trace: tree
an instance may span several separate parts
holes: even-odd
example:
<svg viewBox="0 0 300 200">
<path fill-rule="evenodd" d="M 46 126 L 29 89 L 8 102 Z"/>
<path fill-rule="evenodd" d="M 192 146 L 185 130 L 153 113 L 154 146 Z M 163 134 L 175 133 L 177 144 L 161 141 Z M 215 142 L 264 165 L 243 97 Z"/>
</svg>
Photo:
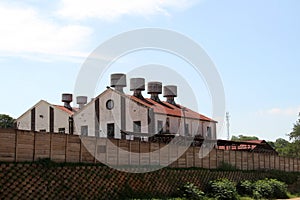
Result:
<svg viewBox="0 0 300 200">
<path fill-rule="evenodd" d="M 279 154 L 281 156 L 290 156 L 291 150 L 291 143 L 288 141 L 282 138 L 278 138 L 274 143 L 275 149 Z"/>
<path fill-rule="evenodd" d="M 232 136 L 231 140 L 234 141 L 244 141 L 255 140 L 259 140 L 259 138 L 255 136 L 248 136 L 241 135 L 237 136 Z"/>
<path fill-rule="evenodd" d="M 297 121 L 294 125 L 292 132 L 289 134 L 288 135 L 290 139 L 290 140 L 295 141 L 300 141 L 300 114 L 299 112 L 299 117 Z"/>
<path fill-rule="evenodd" d="M 15 120 L 11 117 L 8 115 L 4 114 L 0 114 L 0 128 L 14 128 L 14 122 Z"/>
</svg>

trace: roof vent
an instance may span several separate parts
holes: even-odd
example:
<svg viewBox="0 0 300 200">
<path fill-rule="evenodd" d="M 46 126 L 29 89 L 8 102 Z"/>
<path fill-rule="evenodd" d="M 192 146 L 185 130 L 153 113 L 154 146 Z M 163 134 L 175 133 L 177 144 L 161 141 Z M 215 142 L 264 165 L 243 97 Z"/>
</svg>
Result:
<svg viewBox="0 0 300 200">
<path fill-rule="evenodd" d="M 173 85 L 166 85 L 168 86 L 164 86 L 164 97 L 168 98 L 167 99 L 167 102 L 171 104 L 176 106 L 176 104 L 174 98 L 177 97 L 177 86 Z"/>
<path fill-rule="evenodd" d="M 117 73 L 115 74 L 111 74 L 111 87 L 112 87 L 116 88 L 114 89 L 122 93 L 124 93 L 123 88 L 127 86 L 126 81 L 126 75 L 121 73 Z"/>
<path fill-rule="evenodd" d="M 62 102 L 64 102 L 64 107 L 65 107 L 71 111 L 73 110 L 70 104 L 73 100 L 73 95 L 71 94 L 66 93 L 62 94 Z"/>
<path fill-rule="evenodd" d="M 159 95 L 160 94 L 162 93 L 162 83 L 160 82 L 149 82 L 148 85 L 148 94 L 151 94 L 151 99 L 157 102 L 160 102 Z"/>
<path fill-rule="evenodd" d="M 79 109 L 82 109 L 83 108 L 86 103 L 87 105 L 87 100 L 88 100 L 87 96 L 77 96 L 76 99 L 77 104 L 79 105 Z"/>
<path fill-rule="evenodd" d="M 130 91 L 134 91 L 133 97 L 134 96 L 140 99 L 144 99 L 144 97 L 142 95 L 142 91 L 146 90 L 145 89 L 145 79 L 143 78 L 131 78 L 130 81 Z"/>
</svg>

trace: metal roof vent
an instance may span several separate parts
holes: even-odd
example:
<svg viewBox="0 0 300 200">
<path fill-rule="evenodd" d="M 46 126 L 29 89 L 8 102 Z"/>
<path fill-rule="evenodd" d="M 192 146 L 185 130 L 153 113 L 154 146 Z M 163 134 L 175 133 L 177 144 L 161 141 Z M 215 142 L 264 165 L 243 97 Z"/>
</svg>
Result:
<svg viewBox="0 0 300 200">
<path fill-rule="evenodd" d="M 146 90 L 145 89 L 145 79 L 143 78 L 131 78 L 130 81 L 130 91 L 134 91 L 133 97 L 134 96 L 140 99 L 144 99 L 144 97 L 142 95 L 142 91 Z"/>
<path fill-rule="evenodd" d="M 174 98 L 177 97 L 177 86 L 173 85 L 166 85 L 168 86 L 164 86 L 164 97 L 168 98 L 167 99 L 167 102 L 171 104 L 176 106 L 176 104 Z"/>
<path fill-rule="evenodd" d="M 85 104 L 87 104 L 88 97 L 86 96 L 77 96 L 76 99 L 77 104 L 79 105 L 79 109 L 82 109 L 83 108 Z"/>
<path fill-rule="evenodd" d="M 62 102 L 64 102 L 64 107 L 65 107 L 71 111 L 73 110 L 70 104 L 73 100 L 73 95 L 71 94 L 66 93 L 62 94 Z"/>
<path fill-rule="evenodd" d="M 151 94 L 151 99 L 157 102 L 160 102 L 159 95 L 160 94 L 162 93 L 162 83 L 160 82 L 148 82 L 148 94 Z"/>
<path fill-rule="evenodd" d="M 111 74 L 111 87 L 112 87 L 116 88 L 114 89 L 122 93 L 124 93 L 123 88 L 127 86 L 126 81 L 126 75 L 121 73 L 117 73 L 115 74 Z"/>
</svg>

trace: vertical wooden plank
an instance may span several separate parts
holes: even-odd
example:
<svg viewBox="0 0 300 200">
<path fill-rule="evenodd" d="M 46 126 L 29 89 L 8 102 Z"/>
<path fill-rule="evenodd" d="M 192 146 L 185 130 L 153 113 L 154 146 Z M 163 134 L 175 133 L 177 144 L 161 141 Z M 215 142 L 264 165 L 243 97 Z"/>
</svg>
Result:
<svg viewBox="0 0 300 200">
<path fill-rule="evenodd" d="M 18 153 L 18 132 L 16 129 L 15 134 L 15 162 L 17 162 L 17 158 L 18 154 L 17 151 Z"/>
</svg>

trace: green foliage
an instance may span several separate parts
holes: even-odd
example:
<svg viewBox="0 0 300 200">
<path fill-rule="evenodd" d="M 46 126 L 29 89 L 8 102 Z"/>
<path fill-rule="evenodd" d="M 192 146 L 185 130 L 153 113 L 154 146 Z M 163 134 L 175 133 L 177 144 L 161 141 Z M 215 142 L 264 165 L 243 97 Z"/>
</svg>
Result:
<svg viewBox="0 0 300 200">
<path fill-rule="evenodd" d="M 259 138 L 255 136 L 248 136 L 241 135 L 237 136 L 232 136 L 231 140 L 234 141 L 244 141 L 255 140 L 259 140 Z"/>
<path fill-rule="evenodd" d="M 284 198 L 288 198 L 287 193 L 287 186 L 286 184 L 275 179 L 269 179 L 268 181 L 272 188 L 273 192 L 272 197 L 277 198 L 283 199 Z"/>
<path fill-rule="evenodd" d="M 181 197 L 188 199 L 196 200 L 200 200 L 205 199 L 205 196 L 203 191 L 202 191 L 196 186 L 192 183 L 186 183 L 185 185 L 178 189 L 178 195 Z"/>
<path fill-rule="evenodd" d="M 256 199 L 267 198 L 288 198 L 287 193 L 287 188 L 286 184 L 275 179 L 263 179 L 265 180 L 260 180 L 255 182 L 254 185 L 253 197 Z"/>
<path fill-rule="evenodd" d="M 0 114 L 0 128 L 14 128 L 14 119 L 8 115 L 4 114 Z"/>
<path fill-rule="evenodd" d="M 218 180 L 211 181 L 209 182 L 207 190 L 208 194 L 215 199 L 220 200 L 237 200 L 238 198 L 238 192 L 237 194 L 235 183 L 230 181 L 227 179 L 216 179 Z"/>
<path fill-rule="evenodd" d="M 217 169 L 219 170 L 226 171 L 235 171 L 238 169 L 230 163 L 228 163 L 223 161 L 221 162 L 220 163 Z"/>
<path fill-rule="evenodd" d="M 254 186 L 253 197 L 256 199 L 266 198 L 270 198 L 272 197 L 272 193 L 273 193 L 271 185 L 268 183 L 267 179 L 263 180 L 260 180 L 256 181 Z"/>
<path fill-rule="evenodd" d="M 254 186 L 252 182 L 248 180 L 246 180 L 239 182 L 237 185 L 237 190 L 240 195 L 247 196 L 253 196 L 253 192 Z"/>
<path fill-rule="evenodd" d="M 300 114 L 299 112 L 299 117 L 295 124 L 294 125 L 292 132 L 288 135 L 290 139 L 291 140 L 296 141 L 300 141 Z"/>
</svg>

